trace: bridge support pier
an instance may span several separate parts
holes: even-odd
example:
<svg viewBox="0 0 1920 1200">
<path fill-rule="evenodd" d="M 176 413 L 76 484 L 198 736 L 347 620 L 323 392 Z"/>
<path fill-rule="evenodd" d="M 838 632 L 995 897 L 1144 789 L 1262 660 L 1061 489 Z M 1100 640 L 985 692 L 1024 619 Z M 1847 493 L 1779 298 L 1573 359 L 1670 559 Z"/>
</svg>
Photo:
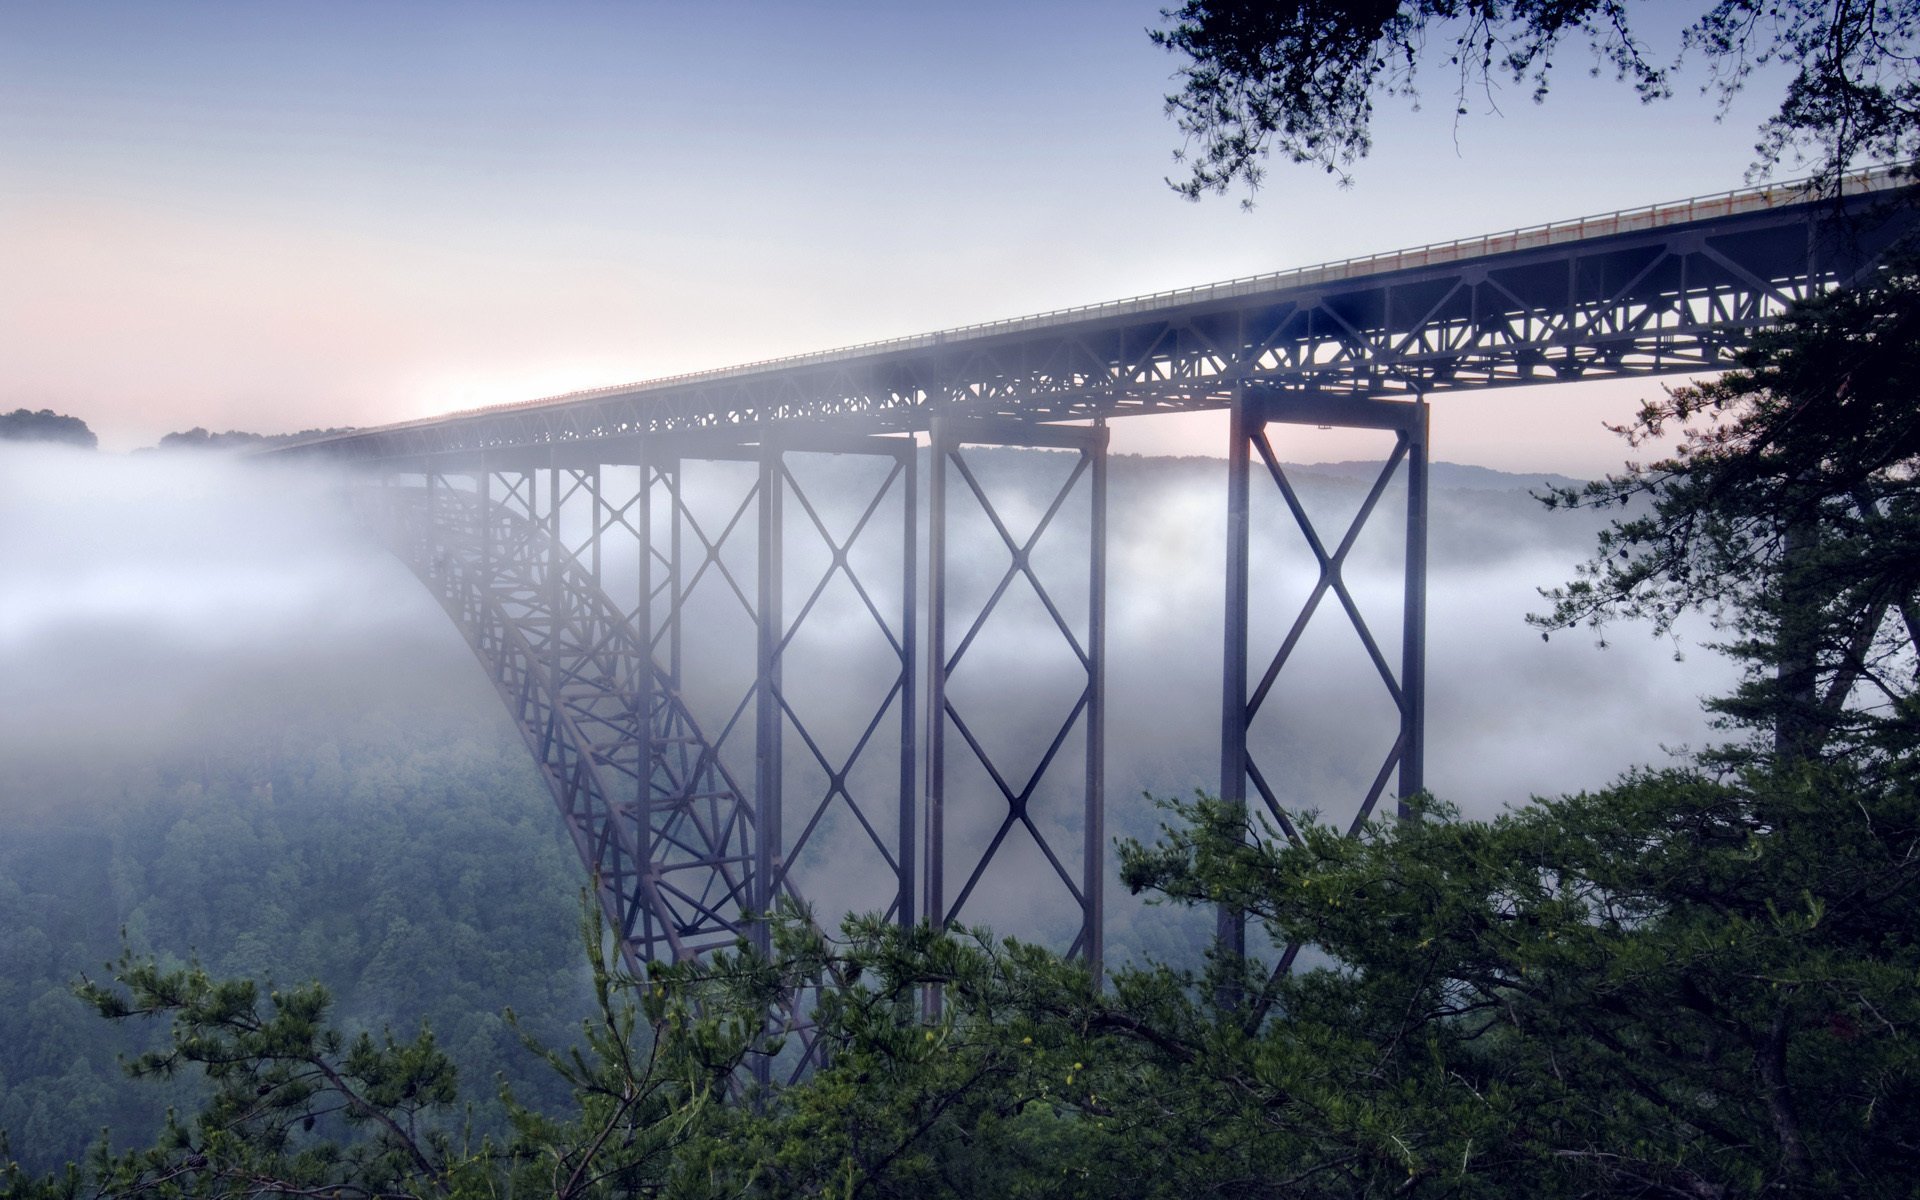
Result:
<svg viewBox="0 0 1920 1200">
<path fill-rule="evenodd" d="M 879 910 L 903 925 L 916 920 L 914 776 L 918 750 L 917 461 L 911 439 L 796 428 L 746 439 L 692 435 L 658 439 L 647 445 L 646 562 L 641 583 L 655 666 L 678 692 L 686 671 L 713 673 L 724 639 L 710 627 L 715 608 L 744 615 L 752 626 L 752 680 L 744 695 L 709 716 L 715 756 L 741 744 L 749 727 L 753 744 L 753 866 L 747 908 L 766 915 L 786 896 L 853 911 Z M 818 669 L 791 683 L 785 669 L 794 655 L 823 655 L 840 683 L 831 712 L 807 695 L 807 684 L 822 684 Z M 857 519 L 842 528 L 815 496 L 826 486 L 857 494 Z M 834 455 L 864 460 L 879 469 L 837 471 L 828 485 L 810 477 L 805 463 Z M 688 464 L 739 462 L 751 470 L 730 481 L 689 481 Z M 756 947 L 767 949 L 767 922 L 756 919 L 743 930 Z M 841 647 L 837 638 L 865 637 L 864 650 Z M 881 541 L 897 519 L 897 553 Z M 843 610 L 821 602 L 835 588 Z M 751 560 L 736 544 L 752 539 Z M 871 705 L 855 696 L 869 684 Z"/>
<path fill-rule="evenodd" d="M 1228 530 L 1220 799 L 1245 814 L 1250 784 L 1280 835 L 1297 842 L 1300 834 L 1275 782 L 1249 749 L 1249 732 L 1315 613 L 1330 594 L 1337 601 L 1398 713 L 1397 733 L 1348 825 L 1351 834 L 1372 817 L 1390 780 L 1396 781 L 1397 816 L 1412 816 L 1410 800 L 1424 788 L 1425 616 L 1428 516 L 1428 410 L 1423 398 L 1407 401 L 1294 392 L 1267 386 L 1246 386 L 1238 391 L 1232 404 L 1228 468 Z M 1379 429 L 1395 434 L 1395 445 L 1351 521 L 1331 550 L 1309 515 L 1277 455 L 1267 431 L 1272 423 Z M 1251 483 L 1256 458 L 1289 510 L 1318 566 L 1318 578 L 1256 681 L 1251 673 L 1249 655 Z M 1403 467 L 1406 492 L 1403 607 L 1397 668 L 1385 655 L 1342 576 L 1348 557 L 1390 483 Z M 1233 955 L 1245 954 L 1245 914 L 1223 907 L 1218 916 L 1218 940 Z M 1276 971 L 1288 971 L 1300 946 L 1285 949 Z"/>
<path fill-rule="evenodd" d="M 1054 426 L 1009 420 L 934 417 L 931 428 L 929 556 L 928 739 L 926 797 L 926 914 L 941 926 L 963 921 L 982 908 L 981 883 L 999 858 L 1013 859 L 1008 837 L 1020 828 L 1078 910 L 1079 922 L 1068 952 L 1084 958 L 1098 975 L 1103 960 L 1106 506 L 1108 433 L 1103 421 L 1091 427 Z M 1072 657 L 1077 693 L 1056 729 L 1057 714 L 1044 718 L 1052 736 L 1029 773 L 1011 774 L 1008 747 L 994 748 L 981 726 L 997 714 L 985 710 L 1021 703 L 1032 690 L 1007 677 L 994 680 L 994 700 L 970 709 L 951 684 L 971 650 L 978 660 L 977 637 L 1018 581 L 1024 579 Z M 1024 539 L 1010 530 L 986 485 L 968 462 L 967 447 L 1011 446 L 1062 450 L 1074 455 L 1073 467 L 1032 530 Z M 1034 552 L 1047 533 L 1065 527 L 1061 511 L 1076 494 L 1084 494 L 1088 513 L 1084 620 L 1070 619 L 1058 601 L 1068 580 L 1043 581 L 1034 564 Z M 969 626 L 955 639 L 949 625 L 953 596 L 951 568 L 961 556 L 978 554 L 1007 565 Z M 980 772 L 987 783 L 968 794 L 1000 795 L 1004 812 L 957 814 L 948 807 L 950 771 L 958 763 Z M 951 486 L 956 479 L 990 528 L 991 550 L 955 547 Z M 964 873 L 957 891 L 949 893 L 949 826 L 958 815 L 985 834 L 983 850 L 958 864 Z M 1082 840 L 1077 872 L 1054 844 L 1071 814 L 1059 810 L 1058 797 L 1077 793 Z M 1081 765 L 1070 767 L 1060 754 L 1076 731 L 1084 744 Z"/>
</svg>

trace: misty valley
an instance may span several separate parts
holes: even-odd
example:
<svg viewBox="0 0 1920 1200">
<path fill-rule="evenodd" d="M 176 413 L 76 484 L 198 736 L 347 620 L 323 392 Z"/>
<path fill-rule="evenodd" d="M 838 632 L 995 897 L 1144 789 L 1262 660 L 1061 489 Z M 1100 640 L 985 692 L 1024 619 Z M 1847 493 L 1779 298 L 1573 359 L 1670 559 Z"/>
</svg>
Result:
<svg viewBox="0 0 1920 1200">
<path fill-rule="evenodd" d="M 550 1046 L 569 1042 L 592 1002 L 578 931 L 583 875 L 532 762 L 463 640 L 417 582 L 352 519 L 341 478 L 190 452 L 123 458 L 8 448 L 0 481 L 12 519 L 0 541 L 0 684 L 9 714 L 0 745 L 0 1123 L 24 1165 L 47 1170 L 81 1155 L 106 1125 L 122 1145 L 149 1138 L 169 1103 L 190 1108 L 191 1078 L 128 1088 L 117 1063 L 159 1032 L 134 1023 L 102 1024 L 70 991 L 126 949 L 229 976 L 327 984 L 347 1026 L 411 1034 L 425 1023 L 471 1085 L 478 1128 L 499 1130 L 503 1115 L 488 1080 L 503 1079 L 523 1103 L 564 1104 L 566 1090 L 500 1014 Z M 1469 816 L 1489 816 L 1536 795 L 1598 785 L 1665 746 L 1712 737 L 1696 699 L 1731 674 L 1714 656 L 1616 628 L 1604 653 L 1583 637 L 1544 641 L 1521 620 L 1592 544 L 1597 517 L 1548 512 L 1528 493 L 1548 480 L 1439 464 L 1434 474 L 1430 601 L 1429 785 Z M 1223 531 L 1219 461 L 1118 456 L 1112 461 L 1106 824 L 1110 836 L 1151 840 L 1165 815 L 1149 801 L 1217 788 Z M 1354 636 L 1320 617 L 1256 735 L 1296 810 L 1350 811 L 1394 726 Z M 976 700 L 1016 759 L 1059 722 L 1043 612 L 1029 604 L 981 633 L 997 690 Z M 1311 558 L 1277 497 L 1255 497 L 1256 646 L 1276 641 L 1313 578 Z M 1199 965 L 1212 928 L 1210 912 L 1142 904 L 1114 886 L 1106 929 L 1109 962 Z M 1044 943 L 1072 930 L 1032 855 L 981 883 L 986 925 Z M 1348 581 L 1372 621 L 1390 630 L 1398 620 L 1398 527 L 1368 528 L 1348 565 Z M 978 468 L 1031 524 L 1057 485 L 1060 455 L 1000 449 Z M 690 634 L 688 691 L 713 709 L 739 693 L 737 628 Z M 1372 480 L 1373 467 L 1350 463 L 1294 470 L 1315 520 L 1341 530 Z M 864 686 L 856 655 L 840 668 L 827 655 L 810 683 L 817 708 Z M 819 908 L 860 903 L 859 872 L 820 862 Z M 829 523 L 860 501 L 825 462 L 813 484 Z M 988 799 L 953 790 L 958 829 L 992 818 Z M 1072 845 L 1079 815 L 1059 804 L 1041 814 Z"/>
</svg>

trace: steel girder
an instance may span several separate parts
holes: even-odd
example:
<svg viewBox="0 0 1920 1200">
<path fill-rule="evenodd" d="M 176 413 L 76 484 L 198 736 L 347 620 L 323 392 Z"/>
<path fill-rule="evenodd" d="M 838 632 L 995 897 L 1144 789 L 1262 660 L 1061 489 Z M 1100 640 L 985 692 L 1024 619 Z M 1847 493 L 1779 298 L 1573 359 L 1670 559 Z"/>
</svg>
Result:
<svg viewBox="0 0 1920 1200">
<path fill-rule="evenodd" d="M 1912 223 L 1910 207 L 1888 208 L 1880 192 L 1827 202 L 1785 203 L 1757 190 L 1716 205 L 1681 205 L 1637 221 L 1629 213 L 1548 231 L 1544 236 L 1506 235 L 1102 306 L 810 356 L 318 439 L 284 451 L 369 461 L 573 444 L 674 432 L 754 429 L 820 421 L 848 431 L 926 430 L 939 414 L 1052 422 L 1228 406 L 1240 385 L 1261 384 L 1341 395 L 1428 395 L 1458 389 L 1723 368 L 1755 329 L 1776 319 L 1791 302 L 1854 277 Z"/>
</svg>

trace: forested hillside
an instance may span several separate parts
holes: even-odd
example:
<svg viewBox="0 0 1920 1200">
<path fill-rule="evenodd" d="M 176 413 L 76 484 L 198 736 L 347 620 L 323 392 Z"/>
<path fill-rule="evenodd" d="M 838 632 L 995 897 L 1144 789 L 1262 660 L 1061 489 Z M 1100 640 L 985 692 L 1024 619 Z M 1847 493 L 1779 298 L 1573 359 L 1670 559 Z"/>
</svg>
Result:
<svg viewBox="0 0 1920 1200">
<path fill-rule="evenodd" d="M 564 1097 L 553 1075 L 526 1053 L 500 1015 L 511 1006 L 530 1032 L 564 1043 L 588 1004 L 577 896 L 583 880 L 529 759 L 504 723 L 466 703 L 439 712 L 376 703 L 243 744 L 224 742 L 158 755 L 141 769 L 115 760 L 110 748 L 70 772 L 9 781 L 10 796 L 30 788 L 46 800 L 38 814 L 11 813 L 0 855 L 0 1121 L 24 1162 L 45 1169 L 77 1157 L 105 1125 L 124 1143 L 149 1139 L 177 1088 L 127 1087 L 116 1057 L 144 1048 L 137 1026 L 105 1026 L 74 998 L 71 985 L 83 974 L 98 978 L 121 946 L 171 963 L 194 958 L 216 975 L 329 985 L 348 1026 L 413 1034 L 425 1021 L 471 1083 L 483 1127 L 499 1124 L 489 1080 L 502 1071 L 520 1094 L 552 1101 Z"/>
</svg>

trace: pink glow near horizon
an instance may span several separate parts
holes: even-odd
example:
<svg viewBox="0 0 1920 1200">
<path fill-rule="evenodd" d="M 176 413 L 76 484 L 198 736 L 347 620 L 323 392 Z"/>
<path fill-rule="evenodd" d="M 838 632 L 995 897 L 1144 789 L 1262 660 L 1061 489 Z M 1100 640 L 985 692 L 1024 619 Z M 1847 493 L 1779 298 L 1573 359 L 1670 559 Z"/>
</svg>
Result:
<svg viewBox="0 0 1920 1200">
<path fill-rule="evenodd" d="M 316 426 L 368 425 L 946 328 L 1719 190 L 1738 184 L 1749 152 L 1745 111 L 1715 126 L 1711 106 L 1682 100 L 1642 110 L 1624 90 L 1569 74 L 1547 107 L 1512 96 L 1503 115 L 1477 114 L 1455 130 L 1449 113 L 1383 110 L 1374 153 L 1349 191 L 1280 168 L 1250 213 L 1226 199 L 1188 205 L 1163 185 L 1175 136 L 1159 110 L 1173 64 L 1145 40 L 1159 3 L 912 9 L 858 3 L 810 14 L 767 3 L 698 10 L 575 4 L 534 11 L 431 3 L 396 9 L 188 0 L 164 8 L 105 0 L 98 6 L 0 9 L 0 407 L 48 407 L 87 419 L 109 450 L 129 450 L 191 425 L 276 432 Z M 1657 382 L 1446 396 L 1436 404 L 1436 458 L 1593 475 L 1621 457 L 1599 422 L 1624 418 Z M 1200 417 L 1118 423 L 1115 446 L 1130 452 L 1216 454 L 1225 437 Z M 1307 429 L 1289 437 L 1301 458 L 1351 458 L 1344 435 Z"/>
</svg>

